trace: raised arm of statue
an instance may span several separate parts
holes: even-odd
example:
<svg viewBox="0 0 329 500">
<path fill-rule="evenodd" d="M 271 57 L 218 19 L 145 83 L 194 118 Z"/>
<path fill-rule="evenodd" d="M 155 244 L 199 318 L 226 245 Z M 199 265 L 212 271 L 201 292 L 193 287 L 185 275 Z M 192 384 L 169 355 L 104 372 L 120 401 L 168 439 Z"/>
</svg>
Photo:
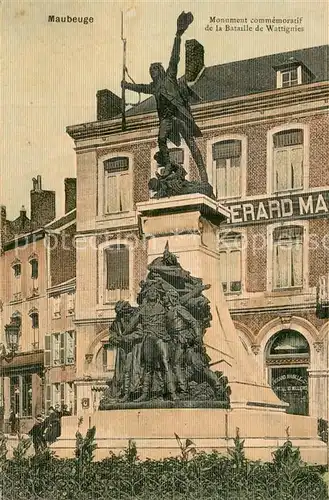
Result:
<svg viewBox="0 0 329 500">
<path fill-rule="evenodd" d="M 185 13 L 184 11 L 177 17 L 177 29 L 173 47 L 167 71 L 167 74 L 173 78 L 177 79 L 178 62 L 179 64 L 180 55 L 181 41 L 181 37 L 188 27 L 193 21 L 193 16 L 191 12 Z"/>
<path fill-rule="evenodd" d="M 121 83 L 121 87 L 126 89 L 140 93 L 148 94 L 152 94 L 154 93 L 154 89 L 152 84 L 136 84 L 123 81 Z"/>
<path fill-rule="evenodd" d="M 178 65 L 180 58 L 181 36 L 180 34 L 176 33 L 171 55 L 167 71 L 167 74 L 171 77 L 176 79 L 177 77 Z"/>
</svg>

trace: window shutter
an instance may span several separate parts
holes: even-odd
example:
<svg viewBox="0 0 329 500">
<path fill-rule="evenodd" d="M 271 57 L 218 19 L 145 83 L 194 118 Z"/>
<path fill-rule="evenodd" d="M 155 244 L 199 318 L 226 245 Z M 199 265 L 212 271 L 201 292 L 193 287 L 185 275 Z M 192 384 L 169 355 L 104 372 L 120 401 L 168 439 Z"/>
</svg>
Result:
<svg viewBox="0 0 329 500">
<path fill-rule="evenodd" d="M 285 131 L 279 132 L 273 135 L 273 140 L 274 146 L 275 148 L 279 148 L 303 144 L 303 130 L 299 129 L 293 129 Z"/>
<path fill-rule="evenodd" d="M 106 284 L 107 290 L 114 290 L 118 289 L 129 290 L 129 251 L 128 247 L 123 245 L 116 246 L 110 247 L 105 250 L 106 260 L 106 266 L 107 282 Z"/>
<path fill-rule="evenodd" d="M 45 390 L 46 388 L 45 393 L 46 397 L 45 398 L 45 408 L 47 414 L 49 412 L 49 408 L 52 404 L 52 386 L 49 384 L 47 384 Z"/>
<path fill-rule="evenodd" d="M 132 194 L 131 177 L 129 173 L 123 173 L 125 174 L 120 174 L 118 181 L 119 187 L 120 205 L 119 210 L 125 212 L 123 211 L 128 211 L 132 209 L 132 204 L 131 202 L 132 198 Z"/>
<path fill-rule="evenodd" d="M 224 252 L 220 252 L 220 280 L 222 283 L 224 293 L 225 292 L 227 291 L 228 277 L 228 266 L 227 255 L 227 251 L 222 251 Z"/>
<path fill-rule="evenodd" d="M 218 198 L 222 198 L 227 196 L 227 164 L 227 160 L 223 159 L 218 159 L 216 162 L 216 194 Z"/>
<path fill-rule="evenodd" d="M 66 385 L 65 383 L 61 383 L 60 386 L 60 405 L 62 409 L 65 403 L 65 399 L 66 393 L 65 395 L 66 390 L 65 385 Z"/>
<path fill-rule="evenodd" d="M 119 192 L 118 179 L 118 175 L 106 175 L 105 178 L 105 207 L 107 213 L 115 213 L 120 211 L 119 206 Z"/>
<path fill-rule="evenodd" d="M 291 149 L 290 155 L 291 171 L 291 184 L 293 188 L 302 187 L 303 183 L 303 147 L 297 147 Z"/>
<path fill-rule="evenodd" d="M 44 358 L 44 362 L 45 366 L 51 366 L 51 335 L 47 334 L 45 336 L 45 343 Z"/>
<path fill-rule="evenodd" d="M 277 191 L 288 189 L 291 187 L 290 173 L 289 168 L 290 168 L 289 161 L 289 154 L 288 150 L 279 150 L 274 152 L 274 164 L 275 186 Z"/>
<path fill-rule="evenodd" d="M 65 332 L 61 332 L 63 333 L 60 333 L 60 364 L 63 365 L 65 364 Z"/>
<path fill-rule="evenodd" d="M 235 157 L 230 160 L 228 168 L 227 195 L 230 196 L 239 196 L 241 191 L 241 167 L 240 169 L 241 157 Z"/>
<path fill-rule="evenodd" d="M 75 360 L 75 332 L 71 331 L 66 331 L 65 334 L 66 345 L 65 348 L 65 364 L 74 364 Z"/>
<path fill-rule="evenodd" d="M 241 156 L 241 141 L 237 140 L 226 140 L 228 141 L 223 141 L 213 144 L 213 160 L 234 158 Z"/>
</svg>

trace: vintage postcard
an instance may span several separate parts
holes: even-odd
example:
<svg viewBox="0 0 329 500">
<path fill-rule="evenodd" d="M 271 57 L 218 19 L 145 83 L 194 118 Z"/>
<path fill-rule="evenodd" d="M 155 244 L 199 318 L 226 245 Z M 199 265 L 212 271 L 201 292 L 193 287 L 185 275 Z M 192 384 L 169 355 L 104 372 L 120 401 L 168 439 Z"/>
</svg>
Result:
<svg viewBox="0 0 329 500">
<path fill-rule="evenodd" d="M 329 11 L 328 1 L 247 1 L 209 2 L 70 0 L 2 0 L 1 86 L 2 146 L 0 206 L 0 489 L 1 499 L 107 499 L 219 499 L 320 500 L 328 498 L 329 344 L 329 44 L 328 33 Z"/>
</svg>

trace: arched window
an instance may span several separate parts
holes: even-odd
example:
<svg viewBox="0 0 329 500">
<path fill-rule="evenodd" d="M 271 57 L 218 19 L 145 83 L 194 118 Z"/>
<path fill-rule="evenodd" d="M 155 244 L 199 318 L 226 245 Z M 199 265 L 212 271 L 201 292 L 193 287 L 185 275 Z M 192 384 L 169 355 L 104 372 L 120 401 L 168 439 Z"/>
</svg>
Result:
<svg viewBox="0 0 329 500">
<path fill-rule="evenodd" d="M 130 167 L 129 162 L 129 158 L 125 156 L 117 156 L 119 157 L 109 158 L 103 162 L 104 170 L 104 209 L 107 214 L 130 211 L 132 208 L 132 187 Z"/>
<path fill-rule="evenodd" d="M 304 152 L 304 130 L 299 128 L 284 130 L 276 133 L 272 135 L 273 146 L 273 182 L 274 192 L 278 192 L 288 190 L 303 188 L 303 174 Z"/>
<path fill-rule="evenodd" d="M 308 342 L 300 333 L 294 330 L 284 329 L 271 338 L 266 348 L 266 364 L 269 371 L 269 380 L 273 390 L 282 401 L 289 403 L 288 413 L 308 415 L 309 411 L 308 388 L 308 368 L 310 360 L 310 351 Z"/>
</svg>

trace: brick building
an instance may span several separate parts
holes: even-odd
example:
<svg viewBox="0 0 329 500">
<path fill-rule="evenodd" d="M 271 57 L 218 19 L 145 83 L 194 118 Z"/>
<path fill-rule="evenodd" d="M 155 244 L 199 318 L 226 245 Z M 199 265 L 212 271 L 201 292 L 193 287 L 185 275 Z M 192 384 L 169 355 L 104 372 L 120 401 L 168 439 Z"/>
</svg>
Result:
<svg viewBox="0 0 329 500">
<path fill-rule="evenodd" d="M 45 366 L 44 359 L 45 340 L 49 331 L 49 287 L 75 277 L 75 256 L 72 244 L 75 230 L 75 209 L 59 219 L 55 220 L 55 192 L 42 189 L 40 175 L 33 182 L 33 188 L 30 193 L 31 203 L 31 217 L 27 218 L 26 209 L 22 207 L 18 218 L 13 221 L 7 219 L 5 206 L 1 207 L 0 297 L 1 301 L 0 318 L 1 334 L 1 407 L 5 423 L 8 423 L 11 408 L 19 418 L 21 431 L 27 431 L 32 423 L 32 418 L 43 410 L 45 405 Z M 18 345 L 8 345 L 8 338 L 4 332 L 14 324 L 18 326 Z M 75 199 L 71 188 L 75 180 L 65 180 L 70 189 L 66 189 L 66 203 L 73 203 Z M 60 242 L 65 232 L 68 243 L 67 251 Z M 73 231 L 68 229 L 73 225 Z"/>
<path fill-rule="evenodd" d="M 223 286 L 239 337 L 251 355 L 256 357 L 264 377 L 282 399 L 290 403 L 290 412 L 327 417 L 328 375 L 328 359 L 326 343 L 329 323 L 317 304 L 317 284 L 321 281 L 320 292 L 324 302 L 327 298 L 329 182 L 328 157 L 328 46 L 314 47 L 210 67 L 204 67 L 204 49 L 198 42 L 191 40 L 186 43 L 186 79 L 203 101 L 192 106 L 194 116 L 203 133 L 198 143 L 206 161 L 209 179 L 218 200 L 230 208 L 231 216 L 218 235 L 221 270 L 217 286 Z M 97 92 L 98 121 L 68 127 L 67 131 L 74 140 L 77 156 L 77 241 L 84 250 L 77 251 L 77 291 L 76 304 L 78 409 L 92 410 L 96 403 L 93 393 L 113 372 L 114 353 L 106 349 L 108 324 L 114 317 L 114 304 L 119 299 L 128 299 L 134 303 L 140 280 L 146 276 L 146 244 L 140 239 L 136 203 L 149 200 L 148 181 L 157 168 L 153 156 L 157 149 L 157 120 L 154 97 L 148 98 L 127 113 L 127 130 L 121 132 L 121 119 L 117 116 L 118 102 L 109 90 Z M 172 153 L 177 161 L 183 164 L 191 180 L 197 179 L 197 171 L 186 147 L 183 143 L 180 148 L 172 147 Z"/>
</svg>

